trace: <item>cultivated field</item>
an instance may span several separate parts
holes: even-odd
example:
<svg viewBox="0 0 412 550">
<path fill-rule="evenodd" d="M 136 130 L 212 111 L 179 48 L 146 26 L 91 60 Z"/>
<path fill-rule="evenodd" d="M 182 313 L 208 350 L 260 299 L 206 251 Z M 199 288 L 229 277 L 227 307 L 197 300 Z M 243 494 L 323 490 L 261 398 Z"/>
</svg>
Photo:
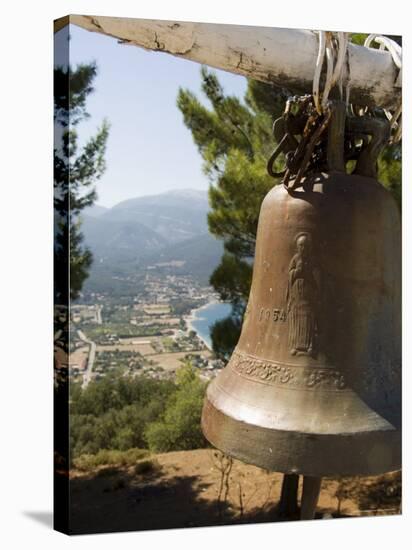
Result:
<svg viewBox="0 0 412 550">
<path fill-rule="evenodd" d="M 115 350 L 123 351 L 127 351 L 138 352 L 143 355 L 154 354 L 155 351 L 149 342 L 151 341 L 147 338 L 143 338 L 141 342 L 137 342 L 137 338 L 135 339 L 126 339 L 131 341 L 130 343 L 126 343 L 122 342 L 117 344 L 103 345 L 97 345 L 97 352 L 108 351 L 117 351 Z M 137 343 L 131 343 L 135 341 Z"/>
<path fill-rule="evenodd" d="M 168 371 L 174 371 L 182 366 L 182 360 L 187 354 L 205 357 L 209 358 L 212 354 L 208 351 L 197 352 L 187 351 L 183 351 L 185 352 L 166 353 L 150 355 L 150 360 L 155 362 L 165 370 Z"/>
</svg>

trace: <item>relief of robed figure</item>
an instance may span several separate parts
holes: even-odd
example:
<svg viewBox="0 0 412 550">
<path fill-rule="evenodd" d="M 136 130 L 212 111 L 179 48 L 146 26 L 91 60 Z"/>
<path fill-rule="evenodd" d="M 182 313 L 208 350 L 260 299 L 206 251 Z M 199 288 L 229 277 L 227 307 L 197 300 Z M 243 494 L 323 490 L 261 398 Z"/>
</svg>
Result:
<svg viewBox="0 0 412 550">
<path fill-rule="evenodd" d="M 319 305 L 320 299 L 319 276 L 319 270 L 314 258 L 311 236 L 307 233 L 299 233 L 296 237 L 296 251 L 289 265 L 288 282 L 286 297 L 289 329 L 289 350 L 292 355 L 308 355 L 315 356 L 317 352 L 317 340 L 319 328 Z"/>
</svg>

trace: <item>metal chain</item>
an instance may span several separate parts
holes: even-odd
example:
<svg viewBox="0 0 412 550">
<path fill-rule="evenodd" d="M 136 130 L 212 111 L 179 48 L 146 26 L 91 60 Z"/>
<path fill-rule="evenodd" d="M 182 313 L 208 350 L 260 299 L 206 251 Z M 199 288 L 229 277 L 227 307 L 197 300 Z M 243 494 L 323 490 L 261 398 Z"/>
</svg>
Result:
<svg viewBox="0 0 412 550">
<path fill-rule="evenodd" d="M 267 167 L 269 175 L 276 178 L 283 177 L 282 184 L 290 190 L 296 189 L 307 172 L 316 168 L 319 158 L 325 158 L 325 152 L 319 149 L 323 134 L 328 125 L 330 117 L 330 111 L 327 106 L 319 116 L 312 95 L 300 96 L 294 96 L 288 100 L 283 115 L 274 122 L 273 129 L 274 136 L 278 144 L 268 160 Z M 274 164 L 281 152 L 285 155 L 285 168 L 279 172 L 275 172 Z M 294 177 L 293 184 L 289 186 L 289 180 Z M 294 136 L 301 136 L 299 142 Z M 317 155 L 314 151 L 318 147 Z"/>
<path fill-rule="evenodd" d="M 319 47 L 314 74 L 312 95 L 296 96 L 288 99 L 283 115 L 273 123 L 273 131 L 275 139 L 278 144 L 272 153 L 267 164 L 268 174 L 275 178 L 282 178 L 283 185 L 290 190 L 296 189 L 306 174 L 327 165 L 325 131 L 331 119 L 331 103 L 328 98 L 333 87 L 338 85 L 341 99 L 343 99 L 343 71 L 348 51 L 349 33 L 319 31 Z M 356 109 L 356 106 L 349 105 L 349 82 L 346 82 L 346 105 L 353 115 L 347 114 L 350 123 L 348 140 L 345 144 L 345 160 L 358 159 L 365 149 L 369 148 L 367 134 L 374 134 L 374 143 L 384 143 L 378 135 L 382 130 L 378 121 L 372 122 L 371 117 L 373 113 L 369 113 L 367 108 Z M 400 82 L 402 67 L 402 49 L 397 43 L 386 37 L 370 34 L 364 44 L 367 48 L 374 41 L 380 44 L 381 49 L 386 48 L 391 54 L 395 64 L 399 69 L 398 81 Z M 390 142 L 395 143 L 401 139 L 401 105 L 392 113 L 385 111 L 394 133 Z M 274 170 L 275 162 L 282 152 L 285 157 L 285 168 L 279 172 Z M 320 78 L 325 60 L 326 56 L 326 70 L 325 83 L 322 94 L 320 90 Z M 364 120 L 363 133 L 352 128 L 359 128 L 360 119 Z M 356 139 L 361 140 L 361 146 L 355 144 Z M 290 178 L 294 178 L 293 183 L 289 185 Z M 299 142 L 295 136 L 300 136 Z"/>
</svg>

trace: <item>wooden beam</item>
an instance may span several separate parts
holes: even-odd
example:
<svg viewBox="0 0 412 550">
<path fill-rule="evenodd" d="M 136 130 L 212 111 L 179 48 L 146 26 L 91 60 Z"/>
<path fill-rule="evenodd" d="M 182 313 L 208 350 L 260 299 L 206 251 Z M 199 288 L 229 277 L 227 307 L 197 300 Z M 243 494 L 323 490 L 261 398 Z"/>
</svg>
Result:
<svg viewBox="0 0 412 550">
<path fill-rule="evenodd" d="M 70 22 L 91 31 L 114 37 L 122 43 L 176 56 L 289 89 L 294 93 L 311 93 L 313 76 L 318 48 L 317 34 L 312 31 L 276 28 L 166 21 L 94 16 L 70 15 Z M 401 86 L 395 84 L 398 72 L 389 53 L 350 44 L 348 50 L 348 62 L 345 69 L 344 81 L 350 85 L 350 101 L 355 104 L 392 108 L 401 102 Z"/>
<path fill-rule="evenodd" d="M 56 33 L 57 32 L 70 23 L 70 16 L 64 16 L 64 17 L 54 20 L 54 33 Z"/>
</svg>

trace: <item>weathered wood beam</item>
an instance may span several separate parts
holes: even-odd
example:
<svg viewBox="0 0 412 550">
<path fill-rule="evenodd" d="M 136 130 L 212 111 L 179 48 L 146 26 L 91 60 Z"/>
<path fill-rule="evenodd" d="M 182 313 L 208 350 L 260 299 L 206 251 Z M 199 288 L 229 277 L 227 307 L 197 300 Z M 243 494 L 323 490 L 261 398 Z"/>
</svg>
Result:
<svg viewBox="0 0 412 550">
<path fill-rule="evenodd" d="M 317 35 L 312 31 L 290 29 L 198 23 L 92 16 L 70 15 L 70 22 L 88 30 L 117 38 L 122 43 L 142 47 L 146 49 L 170 54 L 289 89 L 294 93 L 311 93 L 312 83 L 318 47 Z M 398 72 L 389 53 L 350 44 L 348 50 L 348 63 L 345 69 L 345 80 L 350 86 L 350 101 L 355 104 L 392 108 L 399 103 L 401 96 L 401 87 L 395 84 Z"/>
</svg>

